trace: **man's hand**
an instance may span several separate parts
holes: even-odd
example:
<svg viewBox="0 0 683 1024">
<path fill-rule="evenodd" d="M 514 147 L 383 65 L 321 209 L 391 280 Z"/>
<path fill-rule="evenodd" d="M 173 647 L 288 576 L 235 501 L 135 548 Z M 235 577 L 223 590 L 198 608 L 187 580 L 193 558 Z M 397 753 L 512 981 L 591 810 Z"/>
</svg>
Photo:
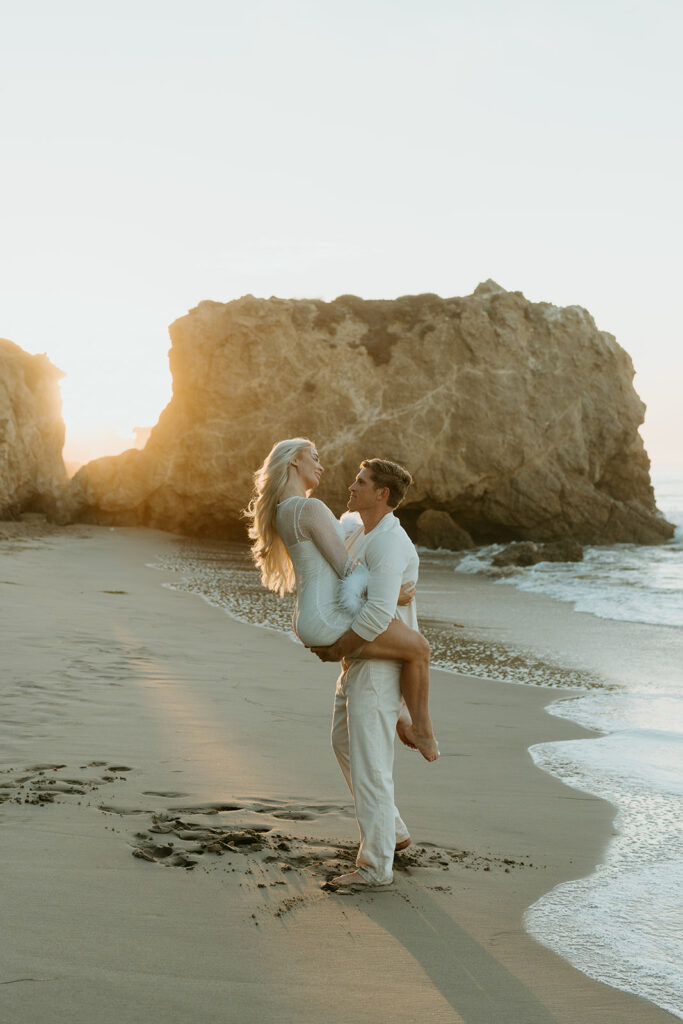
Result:
<svg viewBox="0 0 683 1024">
<path fill-rule="evenodd" d="M 365 645 L 365 640 L 351 630 L 349 630 L 333 644 L 328 646 L 316 646 L 309 648 L 321 661 L 328 662 L 338 662 L 360 650 Z"/>
<path fill-rule="evenodd" d="M 409 581 L 401 585 L 397 602 L 399 606 L 404 606 L 409 604 L 414 600 L 416 593 L 416 585 L 415 581 Z"/>
<path fill-rule="evenodd" d="M 337 650 L 337 643 L 326 647 L 311 647 L 310 649 L 322 662 L 336 662 L 341 661 L 343 656 Z"/>
</svg>

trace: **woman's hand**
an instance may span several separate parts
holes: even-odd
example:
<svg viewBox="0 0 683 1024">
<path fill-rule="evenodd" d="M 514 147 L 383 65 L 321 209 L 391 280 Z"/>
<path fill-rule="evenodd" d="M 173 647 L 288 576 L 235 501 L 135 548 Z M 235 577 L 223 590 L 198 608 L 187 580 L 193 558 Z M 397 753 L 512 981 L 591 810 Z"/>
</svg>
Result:
<svg viewBox="0 0 683 1024">
<path fill-rule="evenodd" d="M 399 592 L 398 603 L 399 606 L 404 606 L 409 604 L 414 600 L 416 592 L 416 585 L 415 581 L 409 581 L 403 584 L 402 584 Z"/>
</svg>

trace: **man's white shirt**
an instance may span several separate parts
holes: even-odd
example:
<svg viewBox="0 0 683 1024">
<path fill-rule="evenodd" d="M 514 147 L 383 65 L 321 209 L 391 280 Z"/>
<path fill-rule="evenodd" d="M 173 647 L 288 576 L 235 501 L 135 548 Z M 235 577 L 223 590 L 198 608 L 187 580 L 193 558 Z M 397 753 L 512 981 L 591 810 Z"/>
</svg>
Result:
<svg viewBox="0 0 683 1024">
<path fill-rule="evenodd" d="M 354 558 L 364 561 L 369 570 L 368 593 L 367 600 L 354 619 L 350 627 L 354 632 L 368 642 L 373 640 L 387 629 L 392 619 L 397 617 L 414 629 L 418 628 L 415 601 L 403 606 L 397 605 L 401 584 L 412 580 L 417 583 L 419 567 L 419 557 L 413 544 L 393 513 L 387 513 L 369 533 L 365 534 L 362 527 L 350 534 L 346 541 L 349 552 Z"/>
</svg>

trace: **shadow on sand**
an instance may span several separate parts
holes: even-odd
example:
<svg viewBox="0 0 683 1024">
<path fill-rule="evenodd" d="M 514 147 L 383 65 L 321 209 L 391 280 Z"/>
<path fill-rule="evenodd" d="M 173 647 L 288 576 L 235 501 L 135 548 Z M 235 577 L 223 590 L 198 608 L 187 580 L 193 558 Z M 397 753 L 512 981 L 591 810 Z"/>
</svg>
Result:
<svg viewBox="0 0 683 1024">
<path fill-rule="evenodd" d="M 419 904 L 411 898 L 417 894 L 409 890 L 388 892 L 371 901 L 366 898 L 358 899 L 358 910 L 364 913 L 376 924 L 394 937 L 424 970 L 435 986 L 466 1024 L 556 1024 L 556 1019 L 532 993 L 459 925 L 421 888 L 419 892 Z"/>
</svg>

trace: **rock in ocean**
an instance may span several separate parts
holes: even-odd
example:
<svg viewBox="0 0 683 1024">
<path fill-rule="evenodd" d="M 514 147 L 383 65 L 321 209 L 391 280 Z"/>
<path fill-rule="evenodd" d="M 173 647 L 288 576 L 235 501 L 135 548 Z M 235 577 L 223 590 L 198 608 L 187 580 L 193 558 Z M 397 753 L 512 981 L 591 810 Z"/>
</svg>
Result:
<svg viewBox="0 0 683 1024">
<path fill-rule="evenodd" d="M 528 566 L 543 562 L 571 562 L 582 561 L 584 556 L 581 544 L 571 538 L 563 539 L 538 545 L 530 541 L 514 542 L 493 557 L 492 562 L 493 567 L 522 566 Z"/>
<path fill-rule="evenodd" d="M 519 540 L 548 541 L 571 537 L 582 543 L 661 542 L 674 532 L 656 511 L 647 455 L 638 431 L 645 410 L 633 387 L 634 370 L 628 354 L 580 307 L 535 303 L 488 280 L 467 297 L 443 298 L 429 294 L 380 301 L 343 296 L 333 301 L 242 298 L 228 303 L 204 301 L 170 326 L 173 396 L 143 449 L 95 460 L 81 469 L 70 484 L 68 517 L 111 524 L 142 524 L 183 533 L 244 536 L 239 513 L 249 499 L 253 472 L 277 439 L 304 435 L 316 441 L 326 470 L 318 495 L 340 514 L 361 458 L 379 456 L 405 463 L 415 478 L 401 516 L 415 535 L 420 514 L 429 509 L 447 514 L 453 535 L 479 543 Z"/>
</svg>

